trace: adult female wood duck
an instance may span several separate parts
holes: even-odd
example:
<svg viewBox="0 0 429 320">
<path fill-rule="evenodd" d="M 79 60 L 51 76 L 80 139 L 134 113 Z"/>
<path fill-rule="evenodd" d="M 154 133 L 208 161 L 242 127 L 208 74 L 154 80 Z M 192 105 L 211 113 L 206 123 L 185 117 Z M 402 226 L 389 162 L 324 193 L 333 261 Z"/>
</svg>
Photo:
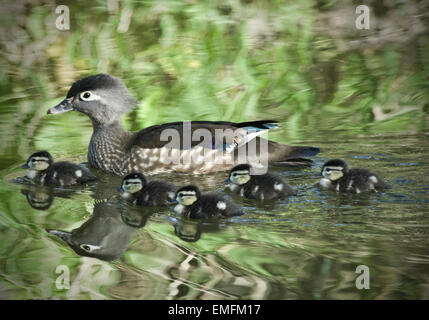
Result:
<svg viewBox="0 0 429 320">
<path fill-rule="evenodd" d="M 133 108 L 137 102 L 130 94 L 124 84 L 118 79 L 106 74 L 98 74 L 76 81 L 70 89 L 65 100 L 58 105 L 48 110 L 48 114 L 56 114 L 75 110 L 85 114 L 92 120 L 93 132 L 88 150 L 88 160 L 93 167 L 122 176 L 137 171 L 149 174 L 165 172 L 203 173 L 230 170 L 237 163 L 238 155 L 245 153 L 247 162 L 254 164 L 260 160 L 259 156 L 265 156 L 268 163 L 275 163 L 288 166 L 309 166 L 312 161 L 301 157 L 314 155 L 319 152 L 319 148 L 309 147 L 293 147 L 266 140 L 258 136 L 270 129 L 277 127 L 276 122 L 267 120 L 238 123 L 222 121 L 194 121 L 190 123 L 176 122 L 151 126 L 134 133 L 127 131 L 122 126 L 120 116 Z M 256 152 L 249 152 L 245 146 L 254 139 Z M 234 136 L 230 135 L 225 141 L 220 135 L 224 134 L 225 130 L 234 131 Z M 172 144 L 174 133 L 178 133 L 180 142 Z M 266 145 L 266 151 L 260 154 L 260 147 Z M 220 156 L 219 161 L 214 160 L 216 156 Z"/>
</svg>

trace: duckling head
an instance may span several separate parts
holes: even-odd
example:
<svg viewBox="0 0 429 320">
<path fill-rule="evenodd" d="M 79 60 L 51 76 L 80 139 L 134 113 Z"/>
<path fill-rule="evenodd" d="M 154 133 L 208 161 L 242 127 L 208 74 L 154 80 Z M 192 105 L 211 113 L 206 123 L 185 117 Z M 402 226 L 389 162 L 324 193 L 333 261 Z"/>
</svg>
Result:
<svg viewBox="0 0 429 320">
<path fill-rule="evenodd" d="M 133 194 L 143 189 L 147 183 L 147 181 L 143 174 L 139 173 L 132 173 L 123 178 L 123 180 L 121 186 L 118 190 L 123 192 L 123 194 Z"/>
<path fill-rule="evenodd" d="M 183 206 L 189 206 L 193 204 L 195 202 L 201 197 L 201 193 L 197 186 L 189 185 L 181 188 L 176 192 L 176 194 L 175 198 L 178 203 Z"/>
<path fill-rule="evenodd" d="M 338 159 L 333 159 L 328 161 L 323 165 L 321 172 L 324 178 L 325 178 L 331 181 L 335 181 L 340 179 L 341 178 L 348 172 L 348 167 L 344 160 Z"/>
<path fill-rule="evenodd" d="M 251 166 L 247 164 L 241 164 L 236 166 L 232 169 L 231 170 L 229 174 L 229 178 L 225 181 L 237 185 L 242 185 L 246 183 L 250 180 L 251 176 L 250 174 Z"/>
<path fill-rule="evenodd" d="M 21 167 L 24 168 L 29 168 L 31 172 L 32 171 L 43 171 L 49 168 L 53 163 L 53 159 L 49 152 L 45 151 L 40 151 L 31 155 L 28 159 L 26 163 Z"/>
<path fill-rule="evenodd" d="M 137 100 L 131 96 L 123 82 L 117 78 L 106 74 L 96 74 L 76 81 L 71 87 L 66 98 L 58 105 L 48 110 L 47 114 L 56 114 L 75 110 L 88 115 L 95 124 L 100 125 L 105 125 L 119 119 L 122 114 L 131 110 L 137 104 Z"/>
</svg>

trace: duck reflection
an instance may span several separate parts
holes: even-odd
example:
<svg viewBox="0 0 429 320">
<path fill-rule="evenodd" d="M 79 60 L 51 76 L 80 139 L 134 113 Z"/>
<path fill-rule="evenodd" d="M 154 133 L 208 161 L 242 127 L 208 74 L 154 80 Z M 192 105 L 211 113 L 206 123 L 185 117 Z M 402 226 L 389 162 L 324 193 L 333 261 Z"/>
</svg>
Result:
<svg viewBox="0 0 429 320">
<path fill-rule="evenodd" d="M 47 232 L 60 238 L 66 242 L 78 255 L 97 258 L 103 260 L 110 261 L 115 260 L 122 256 L 127 248 L 131 238 L 134 233 L 138 228 L 134 225 L 141 225 L 143 220 L 147 219 L 147 217 L 140 219 L 122 219 L 128 215 L 121 212 L 117 203 L 97 200 L 95 204 L 93 214 L 91 218 L 79 227 L 69 232 L 61 230 L 52 229 L 48 229 Z M 139 222 L 132 225 L 123 222 L 133 220 L 134 221 L 138 220 Z"/>
</svg>

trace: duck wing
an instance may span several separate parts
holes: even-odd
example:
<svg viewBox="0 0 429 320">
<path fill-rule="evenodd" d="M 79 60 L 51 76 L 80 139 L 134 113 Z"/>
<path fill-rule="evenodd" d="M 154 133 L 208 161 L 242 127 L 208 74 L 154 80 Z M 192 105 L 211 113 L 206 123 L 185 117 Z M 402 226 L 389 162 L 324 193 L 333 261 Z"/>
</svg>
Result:
<svg viewBox="0 0 429 320">
<path fill-rule="evenodd" d="M 256 162 L 262 152 L 268 152 L 268 162 L 272 164 L 280 166 L 303 167 L 311 166 L 312 161 L 303 157 L 315 156 L 321 149 L 313 147 L 297 147 L 285 145 L 259 137 L 264 133 L 279 126 L 277 121 L 269 120 L 262 120 L 260 121 L 254 121 L 237 123 L 222 121 L 206 121 L 176 122 L 152 126 L 137 132 L 131 142 L 130 148 L 136 146 L 145 149 L 160 148 L 164 147 L 185 150 L 191 149 L 198 145 L 208 149 L 215 149 L 224 151 L 234 153 L 237 160 L 239 152 L 245 152 L 249 155 L 249 150 L 244 150 L 249 142 L 255 139 L 255 152 L 252 153 Z M 261 147 L 261 143 L 267 146 L 266 151 Z M 252 155 L 248 158 L 251 162 Z"/>
<path fill-rule="evenodd" d="M 190 149 L 198 145 L 210 149 L 222 149 L 229 152 L 236 148 L 246 144 L 249 141 L 271 129 L 278 127 L 277 121 L 269 120 L 263 120 L 259 121 L 253 121 L 240 123 L 236 123 L 223 121 L 202 121 L 176 122 L 148 127 L 136 133 L 132 139 L 130 147 L 134 146 L 138 146 L 145 149 L 166 147 L 184 150 Z"/>
</svg>

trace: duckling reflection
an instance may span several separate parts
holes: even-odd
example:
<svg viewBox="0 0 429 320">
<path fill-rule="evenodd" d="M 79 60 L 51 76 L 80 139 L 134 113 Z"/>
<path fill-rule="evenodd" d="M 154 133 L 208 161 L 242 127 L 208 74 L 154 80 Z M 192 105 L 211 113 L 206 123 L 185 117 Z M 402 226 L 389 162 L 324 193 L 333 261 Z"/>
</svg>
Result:
<svg viewBox="0 0 429 320">
<path fill-rule="evenodd" d="M 148 219 L 152 216 L 155 211 L 151 208 L 147 208 L 137 207 L 126 204 L 126 205 L 121 207 L 120 210 L 121 214 L 121 218 L 124 223 L 132 227 L 139 228 L 141 228 L 145 226 Z"/>
<path fill-rule="evenodd" d="M 37 210 L 46 210 L 50 208 L 53 202 L 54 198 L 53 192 L 52 188 L 45 187 L 41 188 L 37 188 L 31 185 L 28 189 L 22 188 L 21 193 L 26 196 L 27 201 L 30 205 L 32 207 Z"/>
<path fill-rule="evenodd" d="M 27 201 L 34 209 L 43 211 L 49 209 L 54 201 L 55 197 L 70 198 L 70 195 L 76 191 L 74 190 L 56 190 L 52 187 L 46 186 L 27 185 L 26 188 L 22 188 L 21 193 L 26 196 Z"/>
<path fill-rule="evenodd" d="M 213 233 L 222 231 L 223 227 L 218 223 L 209 222 L 197 220 L 193 220 L 184 218 L 182 219 L 178 219 L 174 227 L 175 235 L 181 239 L 188 242 L 195 242 L 199 240 L 204 232 L 209 232 Z"/>
<path fill-rule="evenodd" d="M 66 242 L 78 255 L 97 258 L 103 260 L 110 261 L 115 260 L 122 256 L 128 246 L 131 237 L 137 228 L 123 222 L 120 211 L 115 203 L 101 201 L 97 201 L 94 207 L 93 216 L 79 227 L 69 232 L 61 230 L 49 229 L 45 231 L 60 238 Z"/>
</svg>

